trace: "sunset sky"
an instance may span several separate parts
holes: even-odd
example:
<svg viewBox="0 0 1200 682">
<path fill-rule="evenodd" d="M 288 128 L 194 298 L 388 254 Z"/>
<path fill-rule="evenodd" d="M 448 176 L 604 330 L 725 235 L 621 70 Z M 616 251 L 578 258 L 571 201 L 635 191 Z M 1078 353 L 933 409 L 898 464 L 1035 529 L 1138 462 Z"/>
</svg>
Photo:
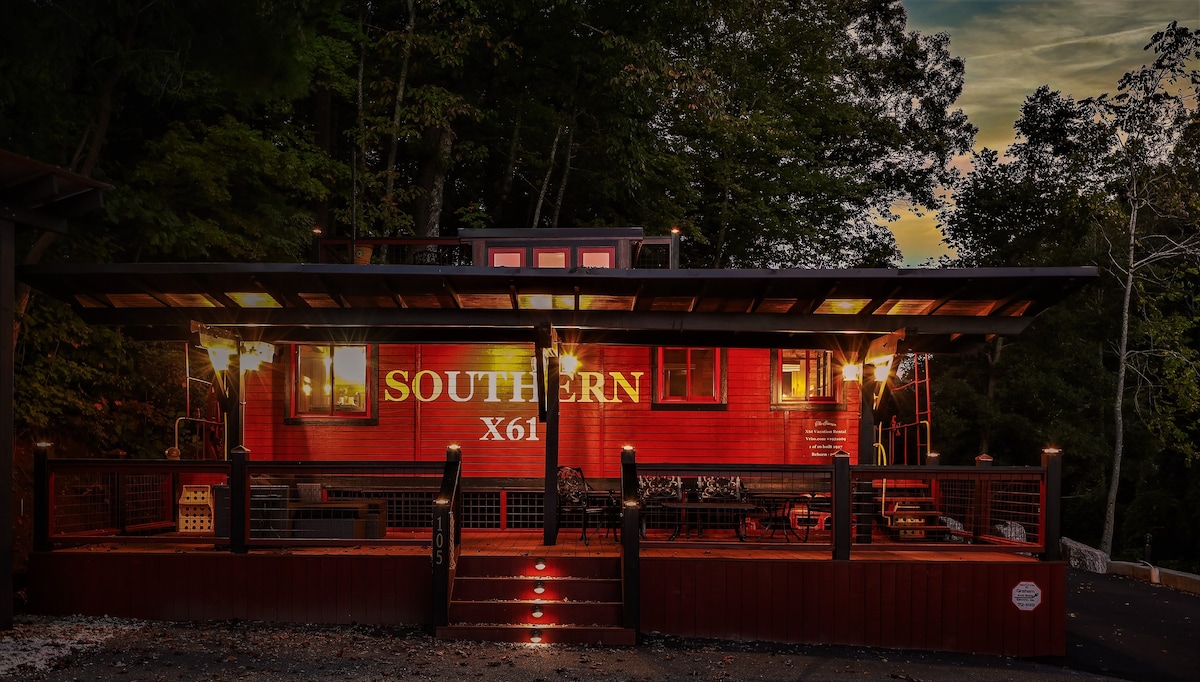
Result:
<svg viewBox="0 0 1200 682">
<path fill-rule="evenodd" d="M 1013 141 L 1013 126 L 1024 98 L 1042 84 L 1079 99 L 1115 90 L 1119 76 L 1150 61 L 1143 49 L 1152 34 L 1174 20 L 1193 29 L 1200 29 L 1200 0 L 901 0 L 908 13 L 910 28 L 926 33 L 945 32 L 951 36 L 951 53 L 966 59 L 965 85 L 958 104 L 979 129 L 975 149 L 986 147 L 1002 150 Z M 906 266 L 914 266 L 946 252 L 932 214 L 921 218 L 906 212 L 900 222 L 892 224 Z"/>
</svg>

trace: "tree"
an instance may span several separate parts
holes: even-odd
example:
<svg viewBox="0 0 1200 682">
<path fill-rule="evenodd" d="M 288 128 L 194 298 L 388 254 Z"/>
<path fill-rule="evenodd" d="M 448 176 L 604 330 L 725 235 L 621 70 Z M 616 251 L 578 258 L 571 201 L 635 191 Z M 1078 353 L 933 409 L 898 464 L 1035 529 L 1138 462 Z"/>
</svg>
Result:
<svg viewBox="0 0 1200 682">
<path fill-rule="evenodd" d="M 1195 35 L 1173 23 L 1150 40 L 1155 62 L 1121 78 L 1118 93 L 1077 102 L 1043 86 L 1027 99 L 1017 124 L 1018 138 L 1003 158 L 988 149 L 976 156 L 973 170 L 956 188 L 953 207 L 941 214 L 947 241 L 958 250 L 961 265 L 1100 264 L 1108 276 L 1071 306 L 1045 314 L 1015 344 L 996 340 L 979 360 L 948 361 L 941 390 L 955 392 L 948 422 L 959 447 L 1004 450 L 1034 433 L 1070 451 L 1067 477 L 1076 501 L 1067 510 L 1083 532 L 1097 532 L 1100 547 L 1110 554 L 1121 547 L 1141 548 L 1147 514 L 1138 512 L 1136 523 L 1116 524 L 1117 505 L 1133 510 L 1164 507 L 1155 500 L 1174 485 L 1157 474 L 1196 457 L 1192 443 L 1197 415 L 1196 343 L 1200 336 L 1195 307 L 1198 250 L 1197 163 Z M 1132 452 L 1133 476 L 1121 471 Z M 1107 452 L 1100 456 L 1099 443 L 1107 441 Z M 1107 469 L 1112 473 L 1103 480 L 1096 473 Z M 1138 486 L 1119 494 L 1121 484 Z"/>
<path fill-rule="evenodd" d="M 1200 85 L 1200 71 L 1192 64 L 1200 55 L 1200 36 L 1173 22 L 1163 31 L 1155 33 L 1147 47 L 1156 56 L 1152 63 L 1127 74 L 1118 82 L 1118 94 L 1110 98 L 1106 93 L 1088 102 L 1105 128 L 1112 149 L 1103 160 L 1117 200 L 1100 219 L 1112 242 L 1109 265 L 1119 279 L 1122 297 L 1116 351 L 1117 366 L 1114 411 L 1114 437 L 1112 467 L 1101 548 L 1106 554 L 1112 551 L 1117 501 L 1124 453 L 1125 403 L 1128 375 L 1137 357 L 1149 351 L 1130 347 L 1137 290 L 1165 273 L 1174 270 L 1182 259 L 1193 263 L 1200 254 L 1200 232 L 1195 214 L 1190 214 L 1167 179 L 1172 173 L 1171 163 L 1193 113 Z"/>
</svg>

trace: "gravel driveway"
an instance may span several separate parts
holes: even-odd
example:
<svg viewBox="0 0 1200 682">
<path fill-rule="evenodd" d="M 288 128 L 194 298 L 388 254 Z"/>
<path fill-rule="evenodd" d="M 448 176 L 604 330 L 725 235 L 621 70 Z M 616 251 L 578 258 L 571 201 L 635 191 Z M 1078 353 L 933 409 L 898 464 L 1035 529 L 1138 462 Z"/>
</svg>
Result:
<svg viewBox="0 0 1200 682">
<path fill-rule="evenodd" d="M 227 680 L 376 682 L 382 680 L 485 680 L 497 682 L 719 680 L 1076 680 L 1109 679 L 1034 662 L 993 657 L 842 647 L 700 641 L 650 636 L 637 648 L 608 648 L 438 641 L 417 629 L 280 625 L 236 622 L 193 624 L 93 618 L 56 618 L 21 616 L 17 629 L 0 637 L 0 680 L 94 681 Z"/>
<path fill-rule="evenodd" d="M 19 616 L 15 630 L 0 634 L 0 681 L 101 681 L 231 680 L 375 682 L 385 680 L 484 680 L 502 682 L 730 680 L 835 680 L 970 681 L 1131 680 L 1192 682 L 1200 665 L 1200 596 L 1127 579 L 1068 569 L 1066 657 L 1040 661 L 985 656 L 851 647 L 695 640 L 648 635 L 637 648 L 455 642 L 436 640 L 420 629 L 352 626 L 281 625 L 256 622 L 174 623 L 102 618 Z"/>
</svg>

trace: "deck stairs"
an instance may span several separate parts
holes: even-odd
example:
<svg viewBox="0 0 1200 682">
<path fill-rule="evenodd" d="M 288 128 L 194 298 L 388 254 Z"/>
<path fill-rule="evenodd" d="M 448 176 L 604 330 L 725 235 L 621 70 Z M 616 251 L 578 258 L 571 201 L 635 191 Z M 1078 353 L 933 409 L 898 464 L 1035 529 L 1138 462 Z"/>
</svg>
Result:
<svg viewBox="0 0 1200 682">
<path fill-rule="evenodd" d="M 944 527 L 938 525 L 938 513 L 928 480 L 878 479 L 873 482 L 879 501 L 879 513 L 883 520 L 886 531 L 894 540 L 919 541 L 926 539 L 936 532 L 945 531 Z"/>
<path fill-rule="evenodd" d="M 479 641 L 562 643 L 631 646 L 636 644 L 636 631 L 622 626 L 623 609 L 619 556 L 546 556 L 543 568 L 538 568 L 538 556 L 460 556 L 453 585 L 449 610 L 449 625 L 437 627 L 437 638 Z"/>
</svg>

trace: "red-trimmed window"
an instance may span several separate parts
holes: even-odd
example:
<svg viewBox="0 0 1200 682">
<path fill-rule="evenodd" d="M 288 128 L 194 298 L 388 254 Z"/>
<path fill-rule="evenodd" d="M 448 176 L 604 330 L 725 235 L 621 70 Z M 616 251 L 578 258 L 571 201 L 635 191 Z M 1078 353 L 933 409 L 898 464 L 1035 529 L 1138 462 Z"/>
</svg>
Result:
<svg viewBox="0 0 1200 682">
<path fill-rule="evenodd" d="M 547 248 L 535 247 L 533 250 L 533 257 L 534 267 L 539 268 L 569 268 L 571 264 L 571 253 L 569 248 Z"/>
<path fill-rule="evenodd" d="M 526 250 L 523 248 L 488 248 L 489 267 L 525 267 Z"/>
<path fill-rule="evenodd" d="M 802 349 L 782 349 L 773 353 L 776 391 L 775 397 L 777 404 L 826 404 L 835 403 L 840 400 L 840 378 L 833 370 L 833 353 L 828 350 Z"/>
<path fill-rule="evenodd" d="M 611 247 L 579 247 L 577 251 L 578 253 L 579 266 L 587 268 L 615 268 L 615 248 Z"/>
<path fill-rule="evenodd" d="M 665 404 L 719 404 L 722 400 L 722 368 L 720 348 L 659 347 L 657 351 L 657 402 Z"/>
<path fill-rule="evenodd" d="M 375 399 L 374 390 L 375 381 L 371 381 L 373 361 L 371 347 L 366 345 L 315 345 L 292 345 L 291 350 L 291 382 L 290 418 L 302 420 L 315 419 L 361 419 L 371 417 Z"/>
</svg>

